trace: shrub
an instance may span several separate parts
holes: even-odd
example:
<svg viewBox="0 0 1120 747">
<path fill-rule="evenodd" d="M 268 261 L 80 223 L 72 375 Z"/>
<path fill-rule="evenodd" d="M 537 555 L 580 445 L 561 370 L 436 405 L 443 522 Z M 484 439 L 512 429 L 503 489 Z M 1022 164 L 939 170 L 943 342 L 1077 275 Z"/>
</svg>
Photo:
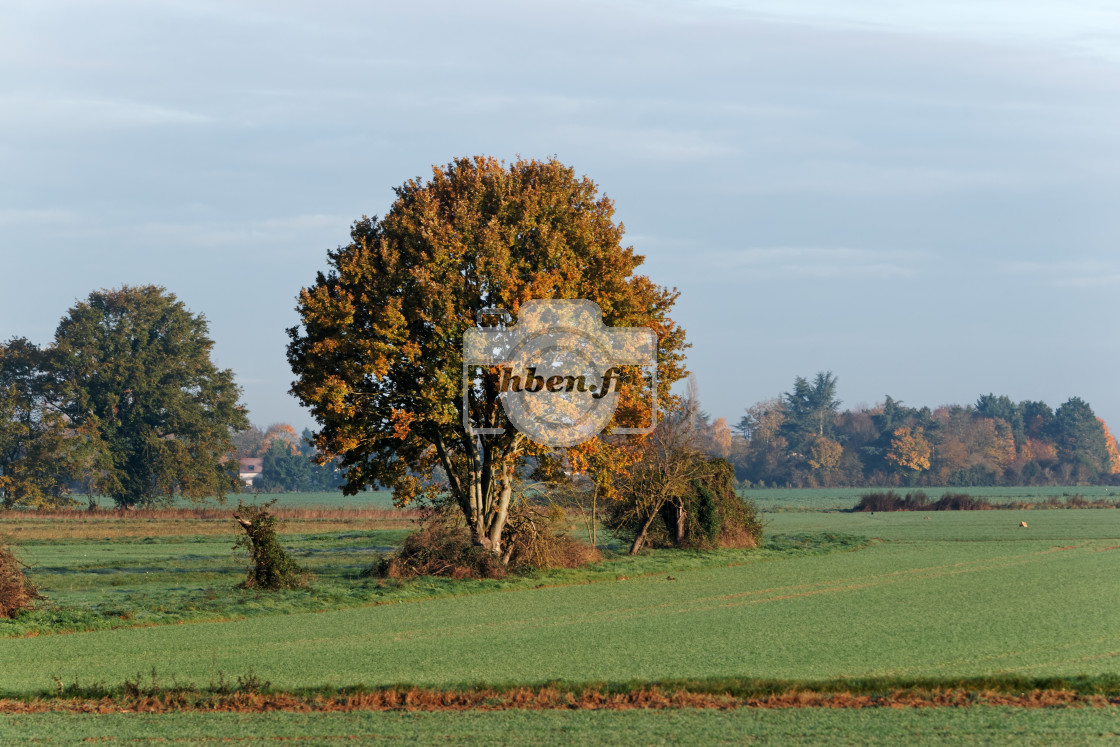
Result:
<svg viewBox="0 0 1120 747">
<path fill-rule="evenodd" d="M 856 512 L 878 511 L 882 512 L 901 511 L 985 510 L 997 507 L 985 499 L 964 493 L 945 493 L 935 501 L 931 501 L 923 491 L 908 493 L 903 497 L 892 491 L 884 493 L 869 493 L 864 495 L 852 510 Z M 1021 504 L 1008 504 L 1008 507 L 1016 506 Z"/>
<path fill-rule="evenodd" d="M 932 505 L 932 510 L 981 510 L 993 508 L 992 504 L 983 498 L 975 497 L 965 493 L 946 493 Z"/>
<path fill-rule="evenodd" d="M 604 523 L 620 537 L 630 542 L 645 528 L 647 545 L 654 547 L 672 547 L 707 549 L 715 547 L 742 548 L 756 547 L 761 543 L 763 526 L 759 513 L 752 501 L 742 499 L 735 493 L 733 468 L 726 460 L 693 454 L 682 458 L 694 460 L 689 468 L 690 481 L 674 495 L 659 504 L 649 526 L 645 527 L 649 514 L 644 512 L 640 504 L 641 496 L 630 496 L 625 486 L 621 493 L 621 499 L 611 505 Z"/>
<path fill-rule="evenodd" d="M 0 544 L 0 618 L 13 618 L 21 611 L 34 608 L 36 601 L 44 598 L 38 591 L 36 586 L 26 577 L 25 570 L 29 567 L 17 558 L 12 549 Z"/>
<path fill-rule="evenodd" d="M 758 547 L 761 543 L 763 524 L 758 511 L 753 502 L 740 498 L 734 490 L 734 474 L 732 466 L 724 459 L 706 459 L 699 475 L 693 482 L 694 492 L 687 497 L 686 516 L 691 515 L 694 519 L 686 529 L 684 544 L 690 547 L 703 548 L 717 547 L 734 548 Z"/>
<path fill-rule="evenodd" d="M 244 588 L 257 588 L 273 590 L 306 586 L 308 573 L 296 563 L 280 544 L 276 534 L 277 519 L 268 511 L 277 501 L 273 500 L 260 505 L 252 504 L 246 505 L 240 499 L 235 517 L 244 530 L 246 535 L 238 538 L 234 545 L 235 549 L 246 548 L 251 562 L 246 579 L 240 586 Z"/>
</svg>

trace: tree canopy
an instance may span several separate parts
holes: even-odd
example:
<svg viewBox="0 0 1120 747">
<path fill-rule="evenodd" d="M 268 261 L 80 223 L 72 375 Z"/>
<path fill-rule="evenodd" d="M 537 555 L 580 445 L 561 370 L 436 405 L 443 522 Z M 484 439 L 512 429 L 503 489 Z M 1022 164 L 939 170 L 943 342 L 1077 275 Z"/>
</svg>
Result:
<svg viewBox="0 0 1120 747">
<path fill-rule="evenodd" d="M 98 468 L 102 445 L 94 428 L 72 428 L 61 411 L 65 401 L 64 389 L 52 371 L 50 350 L 44 350 L 23 338 L 15 338 L 0 345 L 0 506 L 9 507 L 55 508 L 71 504 L 70 485 Z"/>
<path fill-rule="evenodd" d="M 348 477 L 344 490 L 351 494 L 375 484 L 393 488 L 399 504 L 437 492 L 430 479 L 439 465 L 477 543 L 499 553 L 519 463 L 544 449 L 510 428 L 503 435 L 472 436 L 463 425 L 463 339 L 483 309 L 501 307 L 516 316 L 524 303 L 536 299 L 587 299 L 600 305 L 605 325 L 653 328 L 658 344 L 659 399 L 669 400 L 669 385 L 683 376 L 684 332 L 668 315 L 678 294 L 634 273 L 644 258 L 621 244 L 624 227 L 613 220 L 613 206 L 592 181 L 557 161 L 519 160 L 507 166 L 491 158 L 473 157 L 433 168 L 430 180 L 412 179 L 396 189 L 396 200 L 383 219 L 363 217 L 352 225 L 350 244 L 328 253 L 329 269 L 299 295 L 300 326 L 291 329 L 288 356 L 296 377 L 292 390 L 321 425 L 315 439 L 323 458 L 339 457 Z M 496 382 L 489 379 L 471 393 L 468 415 L 490 423 L 500 410 Z M 599 458 L 610 446 L 601 438 L 567 449 L 572 466 L 608 469 L 613 460 Z M 631 417 L 649 403 L 649 392 L 632 380 L 620 386 L 617 418 Z"/>
<path fill-rule="evenodd" d="M 97 291 L 73 307 L 59 324 L 51 353 L 50 372 L 64 396 L 60 408 L 72 430 L 89 432 L 101 453 L 92 482 L 120 506 L 151 505 L 181 495 L 195 499 L 223 494 L 238 487 L 235 471 L 227 462 L 233 449 L 229 431 L 248 427 L 245 408 L 238 403 L 239 392 L 230 370 L 219 370 L 209 358 L 213 345 L 204 316 L 192 314 L 173 294 L 158 286 L 127 287 Z"/>
</svg>

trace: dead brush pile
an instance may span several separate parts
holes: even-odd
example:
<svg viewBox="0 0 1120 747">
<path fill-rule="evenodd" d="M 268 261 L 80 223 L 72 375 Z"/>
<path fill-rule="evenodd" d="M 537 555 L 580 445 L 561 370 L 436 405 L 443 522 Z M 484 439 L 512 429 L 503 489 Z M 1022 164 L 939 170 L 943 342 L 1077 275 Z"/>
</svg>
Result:
<svg viewBox="0 0 1120 747">
<path fill-rule="evenodd" d="M 0 544 L 0 618 L 11 618 L 23 610 L 33 609 L 37 601 L 44 598 L 38 591 L 36 586 L 26 577 L 25 570 L 29 567 L 18 559 L 9 547 Z"/>
<path fill-rule="evenodd" d="M 462 521 L 446 509 L 434 509 L 426 512 L 420 521 L 421 528 L 407 537 L 399 551 L 380 560 L 368 573 L 384 578 L 411 578 L 421 576 L 439 576 L 461 579 L 504 578 L 509 571 L 493 553 L 472 543 L 469 531 Z"/>
<path fill-rule="evenodd" d="M 506 557 L 510 565 L 520 569 L 576 568 L 601 559 L 597 549 L 572 537 L 563 512 L 558 506 L 544 506 L 529 504 L 521 504 L 512 511 L 507 526 L 508 536 L 506 540 L 509 549 Z"/>
<path fill-rule="evenodd" d="M 456 508 L 439 507 L 428 510 L 420 521 L 420 529 L 407 537 L 398 553 L 383 558 L 366 573 L 385 578 L 411 578 L 421 576 L 437 576 L 458 579 L 501 579 L 514 572 L 553 568 L 574 568 L 601 559 L 598 550 L 569 536 L 563 513 L 556 507 L 545 507 L 522 503 L 511 510 L 503 542 L 505 552 L 501 557 L 472 542 L 469 532 Z"/>
</svg>

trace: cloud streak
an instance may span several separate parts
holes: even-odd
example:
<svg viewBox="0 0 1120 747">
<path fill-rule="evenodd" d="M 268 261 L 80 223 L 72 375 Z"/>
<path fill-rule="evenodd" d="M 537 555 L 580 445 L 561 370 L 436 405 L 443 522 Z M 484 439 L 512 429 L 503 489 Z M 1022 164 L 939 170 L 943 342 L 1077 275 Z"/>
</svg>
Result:
<svg viewBox="0 0 1120 747">
<path fill-rule="evenodd" d="M 88 129 L 148 127 L 170 125 L 206 125 L 216 122 L 214 117 L 178 108 L 128 99 L 36 96 L 28 94 L 0 95 L 0 125 L 9 126 L 60 129 Z"/>
<path fill-rule="evenodd" d="M 1001 268 L 1006 275 L 1033 280 L 1052 287 L 1073 289 L 1120 286 L 1120 262 L 1100 259 L 1077 259 L 1047 262 L 1043 261 L 1026 261 L 1006 263 Z"/>
<path fill-rule="evenodd" d="M 749 271 L 750 277 L 761 280 L 778 278 L 863 279 L 887 279 L 910 278 L 917 276 L 928 256 L 920 252 L 906 251 L 881 251 L 866 249 L 835 247 L 768 247 L 731 250 L 702 251 L 695 258 L 708 269 L 722 271 Z"/>
</svg>

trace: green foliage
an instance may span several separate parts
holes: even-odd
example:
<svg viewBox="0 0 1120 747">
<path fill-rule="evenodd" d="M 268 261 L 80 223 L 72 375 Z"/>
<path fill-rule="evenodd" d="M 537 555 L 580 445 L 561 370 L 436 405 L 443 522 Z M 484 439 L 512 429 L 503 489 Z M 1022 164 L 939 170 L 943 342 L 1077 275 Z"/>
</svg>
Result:
<svg viewBox="0 0 1120 747">
<path fill-rule="evenodd" d="M 71 485 L 96 466 L 100 443 L 90 429 L 72 428 L 59 410 L 65 399 L 63 386 L 50 370 L 50 351 L 44 351 L 21 337 L 0 345 L 0 507 L 60 508 L 76 503 L 69 495 Z"/>
<path fill-rule="evenodd" d="M 286 443 L 275 439 L 264 454 L 263 459 L 262 473 L 259 479 L 259 490 L 263 492 L 303 492 L 312 490 L 311 472 L 312 465 L 308 457 L 301 453 L 293 453 Z"/>
<path fill-rule="evenodd" d="M 248 427 L 244 408 L 237 403 L 238 392 L 231 370 L 217 370 L 209 359 L 212 345 L 203 316 L 191 314 L 175 296 L 156 286 L 96 291 L 69 311 L 56 330 L 54 346 L 46 353 L 39 369 L 53 384 L 59 412 L 66 418 L 67 427 L 92 453 L 83 461 L 89 488 L 111 496 L 122 507 L 168 502 L 177 494 L 196 499 L 220 495 L 237 487 L 237 477 L 224 463 L 232 449 L 229 429 Z"/>
<path fill-rule="evenodd" d="M 696 499 L 695 504 L 696 526 L 697 533 L 702 537 L 706 544 L 711 544 L 715 542 L 718 536 L 721 526 L 720 518 L 715 496 L 709 488 L 697 482 L 696 487 Z"/>
<path fill-rule="evenodd" d="M 345 475 L 329 460 L 325 460 L 321 465 L 315 458 L 321 458 L 320 453 L 315 444 L 315 438 L 313 433 L 309 428 L 305 428 L 301 434 L 300 449 L 301 453 L 310 460 L 309 480 L 310 484 L 309 491 L 337 491 L 346 481 Z"/>
<path fill-rule="evenodd" d="M 618 499 L 609 506 L 604 524 L 618 536 L 638 548 L 642 546 L 708 549 L 714 547 L 757 547 L 761 541 L 763 525 L 752 502 L 742 500 L 735 492 L 733 470 L 728 462 L 685 449 L 667 448 L 661 443 L 631 470 L 634 479 L 623 482 Z M 660 493 L 661 499 L 655 502 L 649 498 Z"/>
<path fill-rule="evenodd" d="M 1058 408 L 1049 424 L 1049 431 L 1057 449 L 1059 457 L 1063 461 L 1074 464 L 1080 473 L 1077 477 L 1081 480 L 1094 480 L 1102 472 L 1109 473 L 1110 459 L 1103 427 L 1088 404 L 1077 397 L 1072 397 Z"/>
<path fill-rule="evenodd" d="M 683 547 L 699 548 L 726 547 L 755 547 L 761 544 L 763 525 L 754 504 L 741 498 L 735 493 L 733 468 L 723 459 L 707 459 L 692 483 L 692 490 L 684 498 L 683 520 L 685 524 L 684 532 L 679 532 L 676 524 L 678 512 L 663 509 L 661 516 L 667 530 L 663 536 L 681 538 L 679 542 L 671 543 Z"/>
<path fill-rule="evenodd" d="M 307 572 L 294 561 L 281 545 L 276 534 L 276 518 L 268 511 L 276 501 L 270 501 L 260 505 L 243 503 L 240 499 L 235 517 L 245 532 L 245 536 L 238 536 L 233 549 L 246 549 L 250 562 L 247 577 L 241 586 L 245 588 L 257 588 L 269 590 L 296 588 L 307 584 Z"/>
<path fill-rule="evenodd" d="M 785 410 L 787 418 L 784 427 L 785 432 L 792 443 L 800 444 L 808 437 L 814 435 L 830 437 L 834 431 L 834 421 L 841 401 L 836 398 L 837 379 L 831 372 L 822 372 L 817 374 L 812 383 L 801 377 L 796 377 L 793 391 L 783 395 Z"/>
</svg>

